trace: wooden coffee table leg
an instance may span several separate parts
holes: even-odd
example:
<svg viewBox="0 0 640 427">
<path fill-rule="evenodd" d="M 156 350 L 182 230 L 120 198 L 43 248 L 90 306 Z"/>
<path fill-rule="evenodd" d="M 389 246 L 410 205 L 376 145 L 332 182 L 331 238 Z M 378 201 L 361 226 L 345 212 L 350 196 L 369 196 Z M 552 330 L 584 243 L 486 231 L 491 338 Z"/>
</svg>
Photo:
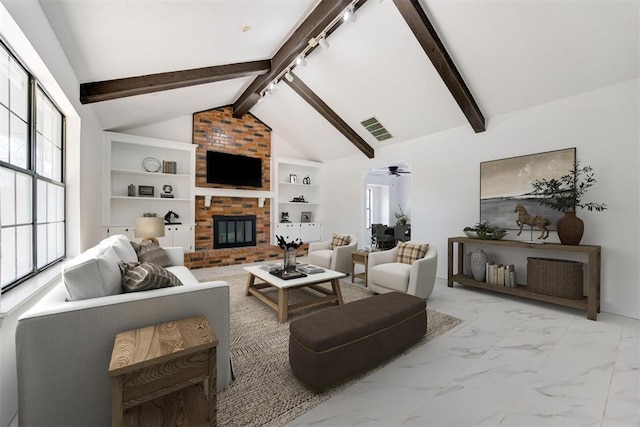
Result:
<svg viewBox="0 0 640 427">
<path fill-rule="evenodd" d="M 343 304 L 343 300 L 341 292 L 340 284 L 338 279 L 332 279 L 331 282 L 333 291 L 337 298 L 336 305 L 341 305 Z"/>
<path fill-rule="evenodd" d="M 282 323 L 286 322 L 288 317 L 288 293 L 286 288 L 278 288 L 278 322 Z"/>
<path fill-rule="evenodd" d="M 252 274 L 249 275 L 249 276 L 245 290 L 245 296 L 249 296 L 250 295 L 249 288 L 253 287 L 253 286 L 255 282 L 255 276 Z"/>
</svg>

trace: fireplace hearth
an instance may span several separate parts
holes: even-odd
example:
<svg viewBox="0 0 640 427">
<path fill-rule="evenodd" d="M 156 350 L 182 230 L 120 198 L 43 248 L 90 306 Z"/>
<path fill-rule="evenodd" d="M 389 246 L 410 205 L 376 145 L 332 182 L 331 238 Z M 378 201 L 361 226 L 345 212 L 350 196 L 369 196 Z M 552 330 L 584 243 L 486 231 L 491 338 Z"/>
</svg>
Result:
<svg viewBox="0 0 640 427">
<path fill-rule="evenodd" d="M 256 215 L 235 215 L 231 216 L 225 215 L 214 215 L 213 218 L 214 225 L 213 230 L 213 249 L 219 249 L 241 247 L 256 246 Z"/>
</svg>

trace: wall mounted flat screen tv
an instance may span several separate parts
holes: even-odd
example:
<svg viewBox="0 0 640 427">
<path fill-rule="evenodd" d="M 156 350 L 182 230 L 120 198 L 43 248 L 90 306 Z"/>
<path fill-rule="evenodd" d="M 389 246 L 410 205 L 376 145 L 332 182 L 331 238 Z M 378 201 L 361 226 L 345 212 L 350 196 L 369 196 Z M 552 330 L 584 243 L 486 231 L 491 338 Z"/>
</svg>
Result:
<svg viewBox="0 0 640 427">
<path fill-rule="evenodd" d="M 239 186 L 262 187 L 262 159 L 258 158 L 212 151 L 207 151 L 207 168 L 206 175 L 207 183 L 216 184 L 222 184 Z"/>
</svg>

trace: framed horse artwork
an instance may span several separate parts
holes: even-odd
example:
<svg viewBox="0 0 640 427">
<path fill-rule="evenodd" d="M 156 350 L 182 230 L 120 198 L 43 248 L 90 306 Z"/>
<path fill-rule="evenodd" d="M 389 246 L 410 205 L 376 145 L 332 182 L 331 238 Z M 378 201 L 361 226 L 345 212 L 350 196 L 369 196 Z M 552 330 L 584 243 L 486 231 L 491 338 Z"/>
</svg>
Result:
<svg viewBox="0 0 640 427">
<path fill-rule="evenodd" d="M 557 220 L 562 217 L 562 213 L 540 204 L 541 196 L 531 194 L 533 190 L 532 182 L 537 179 L 547 179 L 558 178 L 564 175 L 572 169 L 576 156 L 576 148 L 558 150 L 484 162 L 480 163 L 480 222 L 489 222 L 499 227 L 510 230 L 519 230 L 518 236 L 522 231 L 524 225 L 537 226 L 541 231 L 540 239 L 545 239 L 548 235 L 549 230 L 556 230 Z"/>
</svg>

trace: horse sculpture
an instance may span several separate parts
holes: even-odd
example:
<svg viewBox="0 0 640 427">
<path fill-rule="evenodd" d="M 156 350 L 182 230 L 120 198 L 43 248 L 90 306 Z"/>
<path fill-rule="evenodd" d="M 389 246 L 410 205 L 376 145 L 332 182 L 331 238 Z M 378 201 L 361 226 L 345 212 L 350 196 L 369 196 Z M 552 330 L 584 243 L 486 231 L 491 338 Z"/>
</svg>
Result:
<svg viewBox="0 0 640 427">
<path fill-rule="evenodd" d="M 518 218 L 516 222 L 520 229 L 516 236 L 520 235 L 522 231 L 523 225 L 538 226 L 541 230 L 541 234 L 537 239 L 546 239 L 550 233 L 546 226 L 550 225 L 550 220 L 543 216 L 533 216 L 529 214 L 524 206 L 518 203 L 513 213 L 518 213 Z"/>
</svg>

